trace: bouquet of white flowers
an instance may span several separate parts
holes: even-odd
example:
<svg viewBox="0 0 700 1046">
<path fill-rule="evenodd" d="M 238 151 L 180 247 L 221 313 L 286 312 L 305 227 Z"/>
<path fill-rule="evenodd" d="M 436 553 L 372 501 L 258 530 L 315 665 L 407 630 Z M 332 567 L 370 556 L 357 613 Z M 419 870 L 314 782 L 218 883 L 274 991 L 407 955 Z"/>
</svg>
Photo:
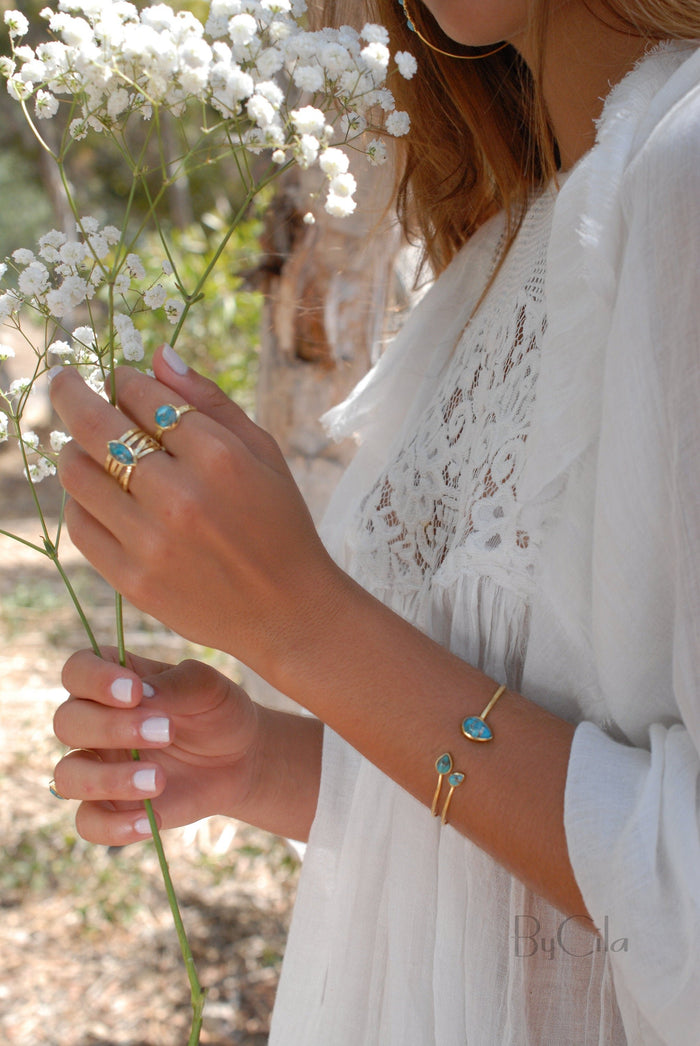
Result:
<svg viewBox="0 0 700 1046">
<path fill-rule="evenodd" d="M 251 202 L 289 164 L 319 169 L 319 194 L 311 199 L 305 221 L 312 222 L 321 198 L 328 213 L 342 218 L 355 211 L 356 171 L 361 162 L 377 165 L 386 159 L 385 135 L 404 136 L 409 128 L 408 114 L 397 111 L 389 83 L 393 75 L 414 76 L 416 61 L 406 51 L 391 56 L 387 31 L 381 26 L 310 30 L 304 0 L 211 0 L 205 25 L 190 11 L 158 3 L 140 8 L 125 0 L 58 0 L 57 11 L 47 7 L 41 13 L 51 37 L 34 47 L 22 43 L 31 28 L 21 11 L 5 12 L 12 53 L 0 59 L 9 94 L 20 105 L 37 140 L 56 163 L 75 222 L 72 231 L 49 230 L 33 246 L 22 245 L 0 267 L 0 321 L 33 345 L 34 370 L 0 389 L 0 441 L 15 440 L 42 526 L 42 543 L 32 544 L 1 528 L 0 535 L 20 540 L 51 560 L 61 574 L 96 652 L 99 646 L 59 559 L 62 519 L 51 533 L 35 485 L 55 472 L 55 458 L 67 436 L 56 430 L 45 445 L 24 423 L 30 398 L 57 364 L 76 366 L 95 390 L 103 393 L 117 362 L 142 362 L 149 312 L 162 310 L 172 325 L 173 344 Z M 244 202 L 222 231 L 220 241 L 194 285 L 187 285 L 175 247 L 161 218 L 163 197 L 171 185 L 202 165 L 234 157 Z M 90 201 L 79 199 L 65 166 L 75 144 L 92 135 L 100 135 L 128 174 L 130 186 L 120 224 L 106 224 L 90 214 Z M 192 989 L 193 1019 L 189 1043 L 199 1042 L 203 1002 L 150 803 L 146 804 Z M 159 271 L 148 273 L 139 253 L 139 240 L 155 230 L 163 247 Z M 163 145 L 164 114 L 177 125 L 180 148 L 175 163 Z M 41 129 L 47 120 L 59 125 L 49 144 Z M 117 595 L 117 639 L 122 652 L 121 603 Z M 0 343 L 0 363 L 14 353 Z"/>
</svg>

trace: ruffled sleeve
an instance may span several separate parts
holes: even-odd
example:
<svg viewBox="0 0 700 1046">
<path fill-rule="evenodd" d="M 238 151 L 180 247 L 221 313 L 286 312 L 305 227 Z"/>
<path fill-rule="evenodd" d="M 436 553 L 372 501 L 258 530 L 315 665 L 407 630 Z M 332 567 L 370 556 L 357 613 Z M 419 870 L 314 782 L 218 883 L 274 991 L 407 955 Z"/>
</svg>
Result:
<svg viewBox="0 0 700 1046">
<path fill-rule="evenodd" d="M 649 105 L 629 147 L 619 185 L 620 252 L 609 258 L 616 293 L 608 299 L 609 332 L 600 364 L 598 442 L 589 449 L 594 477 L 589 506 L 592 522 L 589 635 L 602 715 L 578 726 L 574 737 L 565 800 L 566 829 L 572 865 L 588 909 L 610 951 L 618 999 L 630 1043 L 696 1046 L 700 1039 L 700 54 L 693 54 Z"/>
</svg>

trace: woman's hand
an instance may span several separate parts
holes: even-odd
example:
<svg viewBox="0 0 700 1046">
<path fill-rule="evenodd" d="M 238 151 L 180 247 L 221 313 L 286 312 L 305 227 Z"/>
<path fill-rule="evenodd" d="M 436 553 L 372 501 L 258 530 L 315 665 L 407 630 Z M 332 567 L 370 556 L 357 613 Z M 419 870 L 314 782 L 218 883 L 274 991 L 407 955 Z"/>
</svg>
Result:
<svg viewBox="0 0 700 1046">
<path fill-rule="evenodd" d="M 172 349 L 154 358 L 155 380 L 131 368 L 118 368 L 116 378 L 118 408 L 94 394 L 73 370 L 66 367 L 51 383 L 51 399 L 74 439 L 60 452 L 59 476 L 70 497 L 65 518 L 72 540 L 109 583 L 137 606 L 191 640 L 227 651 L 252 667 L 274 685 L 283 686 L 284 669 L 325 626 L 342 597 L 344 576 L 324 550 L 306 507 L 277 445 L 213 384 L 191 370 L 170 367 Z M 104 467 L 108 443 L 135 426 L 153 434 L 156 408 L 164 404 L 180 405 L 186 402 L 197 407 L 162 437 L 166 453 L 151 453 L 136 464 L 126 493 Z"/>
<path fill-rule="evenodd" d="M 55 711 L 54 727 L 58 739 L 73 749 L 55 768 L 55 785 L 62 796 L 82 800 L 76 820 L 79 833 L 89 841 L 109 845 L 125 844 L 150 834 L 142 800 L 152 798 L 159 826 L 167 828 L 186 824 L 213 813 L 234 814 L 255 804 L 262 712 L 243 690 L 215 670 L 195 661 L 185 661 L 177 667 L 131 655 L 126 668 L 119 666 L 115 649 L 104 651 L 105 661 L 88 650 L 73 655 L 64 666 L 63 684 L 72 696 Z M 131 750 L 140 752 L 141 761 L 133 761 Z"/>
</svg>

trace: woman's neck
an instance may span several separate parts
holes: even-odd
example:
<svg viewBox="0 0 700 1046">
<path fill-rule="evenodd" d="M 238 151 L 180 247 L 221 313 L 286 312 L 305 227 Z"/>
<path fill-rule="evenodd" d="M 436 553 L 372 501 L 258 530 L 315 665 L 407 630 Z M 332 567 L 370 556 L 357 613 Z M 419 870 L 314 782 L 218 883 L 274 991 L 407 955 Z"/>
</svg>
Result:
<svg viewBox="0 0 700 1046">
<path fill-rule="evenodd" d="M 603 20 L 606 16 L 596 17 L 596 4 L 565 2 L 552 10 L 546 47 L 543 74 L 544 97 L 560 152 L 562 169 L 567 170 L 591 148 L 595 140 L 596 124 L 610 89 L 625 76 L 644 53 L 649 41 L 614 28 Z M 513 41 L 528 62 L 527 44 Z"/>
</svg>

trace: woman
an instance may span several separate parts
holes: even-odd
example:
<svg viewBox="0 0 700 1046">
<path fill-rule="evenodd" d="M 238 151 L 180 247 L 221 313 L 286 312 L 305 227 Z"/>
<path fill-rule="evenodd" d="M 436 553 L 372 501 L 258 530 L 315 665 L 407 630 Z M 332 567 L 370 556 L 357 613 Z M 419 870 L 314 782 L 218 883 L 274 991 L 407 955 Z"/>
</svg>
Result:
<svg viewBox="0 0 700 1046">
<path fill-rule="evenodd" d="M 71 537 L 113 586 L 178 632 L 237 657 L 318 717 L 296 719 L 255 707 L 236 686 L 199 664 L 171 667 L 132 657 L 128 670 L 83 652 L 67 662 L 63 682 L 73 696 L 56 714 L 56 734 L 76 749 L 55 768 L 58 792 L 82 800 L 77 817 L 80 834 L 99 843 L 128 843 L 149 832 L 137 801 L 149 794 L 166 828 L 217 811 L 309 842 L 270 1040 L 281 1045 L 696 1044 L 700 1033 L 700 660 L 699 312 L 700 195 L 700 11 L 691 0 L 414 1 L 406 12 L 383 2 L 375 7 L 394 35 L 418 55 L 412 134 L 398 195 L 406 224 L 420 231 L 439 278 L 369 377 L 329 421 L 335 433 L 361 432 L 362 444 L 328 511 L 321 544 L 275 443 L 167 347 L 154 360 L 155 379 L 120 371 L 117 410 L 95 397 L 70 370 L 52 381 L 53 402 L 75 438 L 60 455 Z M 155 410 L 167 403 L 197 407 L 161 434 L 166 450 L 138 463 L 124 491 L 103 468 L 106 444 L 134 425 L 153 433 Z M 143 757 L 136 769 L 126 753 L 137 745 Z"/>
</svg>

